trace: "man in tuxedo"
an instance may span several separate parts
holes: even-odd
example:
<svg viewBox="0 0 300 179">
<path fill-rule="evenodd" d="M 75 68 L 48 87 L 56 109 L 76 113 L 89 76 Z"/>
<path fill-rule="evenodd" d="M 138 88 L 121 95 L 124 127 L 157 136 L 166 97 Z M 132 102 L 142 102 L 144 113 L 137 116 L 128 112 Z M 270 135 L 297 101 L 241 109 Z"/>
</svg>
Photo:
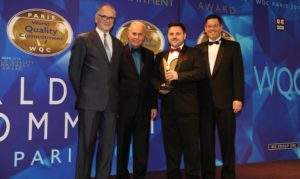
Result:
<svg viewBox="0 0 300 179">
<path fill-rule="evenodd" d="M 78 35 L 72 48 L 69 69 L 69 76 L 77 98 L 76 103 L 76 108 L 78 111 L 78 143 L 76 167 L 76 179 L 86 179 L 90 177 L 92 161 L 97 139 L 99 144 L 96 156 L 96 179 L 106 179 L 110 176 L 111 163 L 114 145 L 114 140 L 116 124 L 116 115 L 118 99 L 118 83 L 119 61 L 122 51 L 123 46 L 121 42 L 114 37 L 110 35 L 110 31 L 113 26 L 116 15 L 115 9 L 111 6 L 107 5 L 100 6 L 95 16 L 96 28 L 89 32 Z"/>
<path fill-rule="evenodd" d="M 244 96 L 244 76 L 242 56 L 239 43 L 227 40 L 221 37 L 222 28 L 222 20 L 220 16 L 212 14 L 205 19 L 205 32 L 209 39 L 210 40 L 195 46 L 204 58 L 206 64 L 207 78 L 199 82 L 200 120 L 200 135 L 202 166 L 202 173 L 205 178 L 215 178 L 215 127 L 217 127 L 220 143 L 223 163 L 222 174 L 222 179 L 235 178 L 235 136 L 236 126 L 235 115 L 241 110 Z"/>
<path fill-rule="evenodd" d="M 131 138 L 133 138 L 133 174 L 134 178 L 145 178 L 147 170 L 150 124 L 150 120 L 153 120 L 157 114 L 157 102 L 156 93 L 153 88 L 151 82 L 152 73 L 154 62 L 154 53 L 150 50 L 142 46 L 145 36 L 145 25 L 140 21 L 133 21 L 128 28 L 127 34 L 128 38 L 128 44 L 123 49 L 123 53 L 120 62 L 120 71 L 119 75 L 120 87 L 120 105 L 119 103 L 120 111 L 120 116 L 117 122 L 117 179 L 129 179 L 130 177 L 129 172 L 127 167 L 129 158 Z"/>
<path fill-rule="evenodd" d="M 198 91 L 197 89 L 198 81 L 205 76 L 204 66 L 200 57 L 196 52 L 194 48 L 189 47 L 184 44 L 186 37 L 186 33 L 184 25 L 180 23 L 170 23 L 168 27 L 168 41 L 171 46 L 169 50 L 159 53 L 156 57 L 152 81 L 155 88 L 161 95 L 161 113 L 163 140 L 167 165 L 167 178 L 172 179 L 182 178 L 180 170 L 180 166 L 182 155 L 184 156 L 184 170 L 186 178 L 201 178 L 199 146 L 199 120 Z M 172 66 L 171 62 L 178 60 L 174 70 L 168 66 Z M 173 89 L 168 89 L 167 86 L 172 86 Z M 163 68 L 165 63 L 167 67 Z"/>
</svg>

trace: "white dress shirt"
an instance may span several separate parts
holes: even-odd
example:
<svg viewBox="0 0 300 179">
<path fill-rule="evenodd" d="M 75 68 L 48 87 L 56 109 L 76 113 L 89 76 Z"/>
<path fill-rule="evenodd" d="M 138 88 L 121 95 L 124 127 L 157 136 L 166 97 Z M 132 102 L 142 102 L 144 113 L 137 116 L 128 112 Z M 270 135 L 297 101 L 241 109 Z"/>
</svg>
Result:
<svg viewBox="0 0 300 179">
<path fill-rule="evenodd" d="M 216 44 L 208 45 L 208 51 L 209 63 L 211 75 L 213 72 L 213 68 L 214 70 L 215 63 L 217 56 L 220 45 L 221 42 L 218 43 L 220 44 Z M 220 41 L 221 37 L 220 37 L 216 40 L 214 41 Z M 213 42 L 210 38 L 209 41 L 209 42 Z"/>
<path fill-rule="evenodd" d="M 167 67 L 168 70 L 170 66 L 170 64 L 174 59 L 178 58 L 180 53 L 176 51 L 175 51 L 171 53 L 170 51 L 168 56 L 167 63 L 168 66 Z M 183 43 L 180 47 L 181 50 L 182 48 L 184 44 Z M 175 47 L 171 47 L 173 46 L 170 47 L 175 49 Z"/>
<path fill-rule="evenodd" d="M 109 50 L 111 54 L 111 57 L 113 52 L 112 44 L 112 40 L 111 36 L 109 32 L 107 32 L 106 35 L 106 39 L 109 49 Z M 96 30 L 103 44 L 104 44 L 104 32 L 99 29 L 96 27 Z"/>
</svg>

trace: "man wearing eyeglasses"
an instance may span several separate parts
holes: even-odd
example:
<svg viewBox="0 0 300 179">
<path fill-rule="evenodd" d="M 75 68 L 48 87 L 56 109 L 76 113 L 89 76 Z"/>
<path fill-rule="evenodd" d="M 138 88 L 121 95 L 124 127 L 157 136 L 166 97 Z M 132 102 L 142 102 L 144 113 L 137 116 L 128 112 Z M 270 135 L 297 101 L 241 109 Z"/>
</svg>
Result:
<svg viewBox="0 0 300 179">
<path fill-rule="evenodd" d="M 78 111 L 78 146 L 75 179 L 86 179 L 90 177 L 92 162 L 94 152 L 98 137 L 98 143 L 96 157 L 96 179 L 106 179 L 109 177 L 114 144 L 114 140 L 116 124 L 116 115 L 118 100 L 118 82 L 119 60 L 122 52 L 123 44 L 109 33 L 114 24 L 116 14 L 116 10 L 111 6 L 106 4 L 100 7 L 95 16 L 96 28 L 89 32 L 78 35 L 71 51 L 71 55 L 69 67 L 69 76 L 76 95 L 76 108 Z"/>
</svg>

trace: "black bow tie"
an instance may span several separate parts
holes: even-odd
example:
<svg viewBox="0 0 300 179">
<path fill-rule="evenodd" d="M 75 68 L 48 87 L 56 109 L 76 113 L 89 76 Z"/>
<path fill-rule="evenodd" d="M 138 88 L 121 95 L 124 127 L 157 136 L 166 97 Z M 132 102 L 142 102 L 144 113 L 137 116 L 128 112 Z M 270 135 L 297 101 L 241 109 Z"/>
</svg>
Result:
<svg viewBox="0 0 300 179">
<path fill-rule="evenodd" d="M 141 52 L 141 48 L 139 47 L 135 48 L 131 48 L 131 51 L 132 53 L 137 52 Z"/>
<path fill-rule="evenodd" d="M 210 41 L 209 40 L 208 45 L 213 45 L 214 44 L 219 45 L 220 41 L 213 41 L 215 42 Z"/>
</svg>

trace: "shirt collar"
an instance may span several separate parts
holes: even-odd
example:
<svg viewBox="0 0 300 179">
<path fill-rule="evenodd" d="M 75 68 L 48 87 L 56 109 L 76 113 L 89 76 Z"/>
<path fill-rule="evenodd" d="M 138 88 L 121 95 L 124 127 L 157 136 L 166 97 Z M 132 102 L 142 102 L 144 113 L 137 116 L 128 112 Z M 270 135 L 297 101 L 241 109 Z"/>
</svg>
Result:
<svg viewBox="0 0 300 179">
<path fill-rule="evenodd" d="M 104 32 L 98 28 L 96 26 L 96 31 L 99 35 L 101 38 L 102 40 L 104 36 Z M 106 32 L 106 37 L 110 36 L 109 32 Z"/>
<path fill-rule="evenodd" d="M 141 52 L 141 48 L 142 50 L 141 46 L 135 47 L 129 43 L 128 42 L 128 46 L 130 50 L 130 51 L 139 52 Z"/>
<path fill-rule="evenodd" d="M 128 43 L 129 48 L 132 49 L 138 49 L 142 47 L 140 46 L 136 47 L 135 48 L 132 44 Z"/>
<path fill-rule="evenodd" d="M 215 40 L 213 40 L 209 39 L 209 43 L 210 42 L 220 41 L 221 40 L 221 36 L 219 37 Z"/>
<path fill-rule="evenodd" d="M 181 48 L 181 51 L 184 45 L 184 42 L 183 44 L 179 46 L 180 50 Z M 171 46 L 171 48 L 175 48 L 173 49 L 178 48 L 178 47 L 175 47 Z"/>
</svg>

